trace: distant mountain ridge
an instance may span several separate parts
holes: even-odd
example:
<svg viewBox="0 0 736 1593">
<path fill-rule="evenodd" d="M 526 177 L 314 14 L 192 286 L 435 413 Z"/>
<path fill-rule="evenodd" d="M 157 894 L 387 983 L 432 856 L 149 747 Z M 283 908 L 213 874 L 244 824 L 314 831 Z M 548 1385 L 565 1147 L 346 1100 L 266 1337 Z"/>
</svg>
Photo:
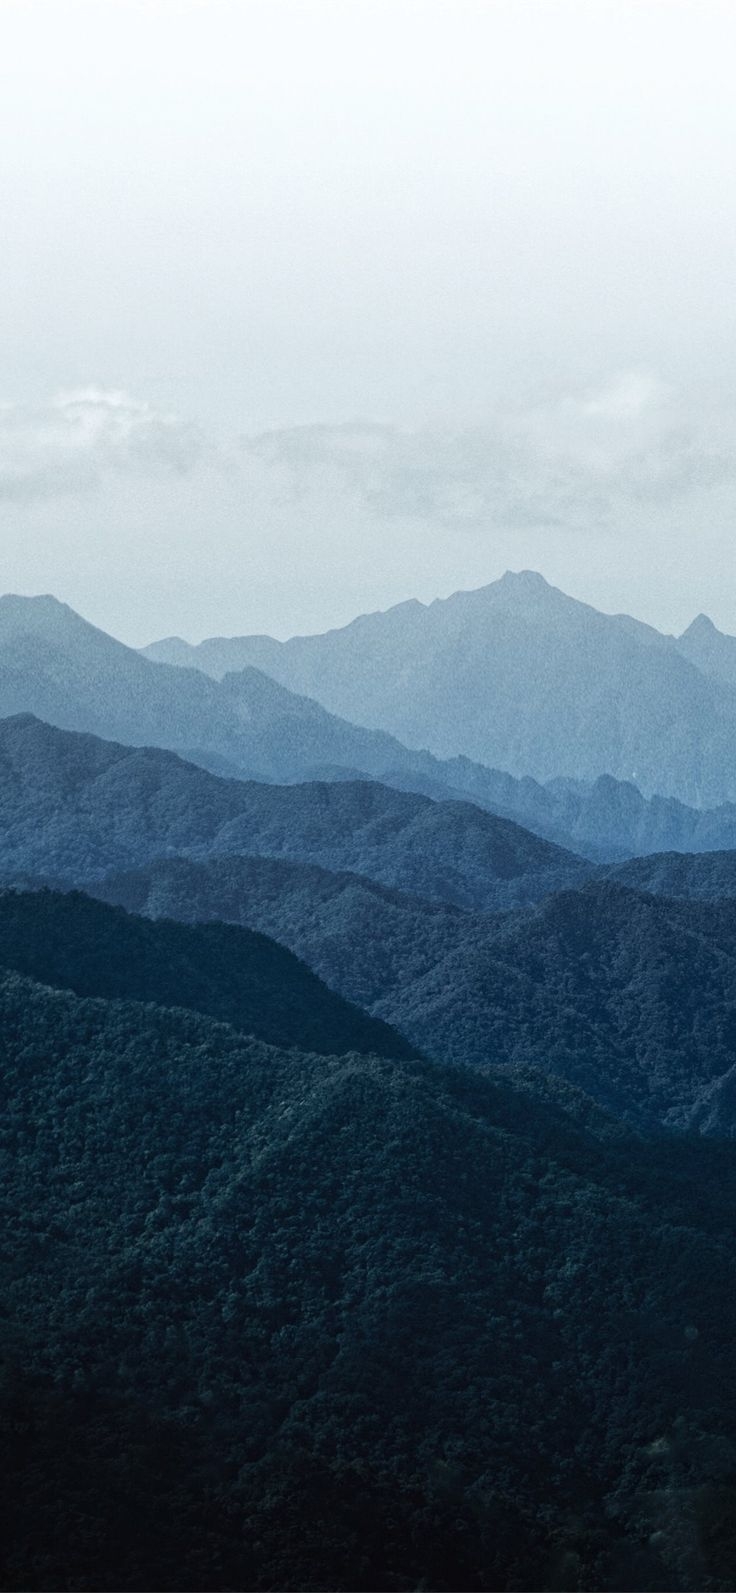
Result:
<svg viewBox="0 0 736 1593">
<path fill-rule="evenodd" d="M 256 855 L 289 859 L 362 873 L 380 883 L 444 902 L 485 911 L 532 902 L 556 888 L 587 878 L 592 865 L 510 822 L 465 802 L 434 800 L 367 781 L 268 786 L 262 783 L 222 779 L 159 748 L 131 748 L 84 734 L 59 730 L 27 715 L 0 721 L 0 874 L 7 879 L 28 873 L 80 884 L 166 856 Z"/>
<path fill-rule="evenodd" d="M 609 616 L 566 596 L 534 572 L 524 570 L 483 588 L 424 605 L 413 603 L 359 618 L 341 629 L 282 642 L 262 636 L 216 639 L 188 649 L 178 638 L 147 648 L 147 656 L 181 665 L 185 661 L 218 676 L 233 668 L 255 665 L 291 689 L 316 698 L 334 713 L 396 736 L 409 747 L 425 747 L 442 759 L 463 755 L 483 765 L 543 782 L 565 776 L 588 782 L 603 774 L 635 783 L 645 796 L 672 797 L 697 808 L 736 800 L 736 680 L 725 670 L 703 669 L 703 651 L 685 637 L 679 642 L 628 616 Z"/>
<path fill-rule="evenodd" d="M 412 759 L 393 738 L 339 721 L 316 703 L 292 693 L 258 670 L 249 667 L 218 683 L 197 669 L 179 670 L 167 665 L 152 665 L 143 655 L 102 632 L 52 597 L 24 598 L 0 597 L 0 718 L 28 712 L 63 729 L 84 731 L 133 745 L 156 745 L 173 750 L 219 772 L 267 780 L 301 779 L 313 764 L 344 764 L 374 776 Z M 441 784 L 442 772 L 436 760 L 426 759 L 427 768 Z"/>
<path fill-rule="evenodd" d="M 689 852 L 723 851 L 736 847 L 736 803 L 724 803 L 708 810 L 690 807 L 674 798 L 656 796 L 645 798 L 635 784 L 601 774 L 593 783 L 560 778 L 541 784 L 530 777 L 520 779 L 460 758 L 443 761 L 441 767 L 459 795 L 520 824 L 539 835 L 600 863 L 670 850 Z M 439 798 L 446 790 L 429 779 L 422 779 L 419 769 L 408 777 L 397 770 L 383 776 L 384 782 L 405 789 L 422 790 Z M 332 770 L 329 778 L 340 778 L 339 771 Z"/>
<path fill-rule="evenodd" d="M 177 669 L 152 663 L 90 624 L 53 597 L 28 598 L 0 597 L 0 717 L 29 713 L 60 728 L 87 732 L 134 746 L 156 745 L 173 751 L 221 776 L 276 782 L 370 778 L 434 797 L 468 798 L 495 812 L 501 796 L 503 816 L 525 822 L 525 791 L 515 814 L 514 781 L 461 759 L 447 765 L 424 751 L 411 751 L 385 732 L 367 730 L 332 715 L 313 699 L 293 693 L 250 665 L 215 682 L 195 668 Z M 564 847 L 568 841 L 555 809 L 540 791 L 536 794 L 542 833 Z"/>
<path fill-rule="evenodd" d="M 163 746 L 225 778 L 252 778 L 267 782 L 377 780 L 389 786 L 441 799 L 468 800 L 565 848 L 600 861 L 675 848 L 698 850 L 736 847 L 736 803 L 723 803 L 713 809 L 693 809 L 671 797 L 644 797 L 636 784 L 601 773 L 594 781 L 558 779 L 545 783 L 481 765 L 465 756 L 442 760 L 423 750 L 411 750 L 385 731 L 367 730 L 331 713 L 312 698 L 289 690 L 259 668 L 248 666 L 216 681 L 195 668 L 156 664 L 96 629 L 54 598 L 0 598 L 0 715 L 29 712 L 62 728 L 84 731 L 134 746 Z M 413 626 L 425 611 L 419 603 L 398 610 Z"/>
</svg>

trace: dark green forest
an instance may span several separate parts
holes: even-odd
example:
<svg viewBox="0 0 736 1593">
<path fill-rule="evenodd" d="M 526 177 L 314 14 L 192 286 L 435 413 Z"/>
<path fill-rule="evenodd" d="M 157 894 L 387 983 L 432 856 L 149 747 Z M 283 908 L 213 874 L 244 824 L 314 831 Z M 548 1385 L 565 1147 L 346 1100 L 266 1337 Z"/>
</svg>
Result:
<svg viewBox="0 0 736 1593">
<path fill-rule="evenodd" d="M 83 999 L 8 975 L 1 985 L 3 1202 L 9 1243 L 3 1255 L 4 1585 L 9 1588 L 732 1588 L 736 1571 L 735 1325 L 736 1151 L 727 1143 L 638 1137 L 568 1087 L 533 1074 L 490 1078 L 421 1061 L 299 1055 L 264 1046 L 202 1016 L 126 1002 Z"/>
<path fill-rule="evenodd" d="M 331 1054 L 352 1050 L 397 1057 L 416 1055 L 415 1049 L 394 1030 L 334 993 L 294 955 L 265 935 L 220 922 L 194 926 L 171 922 L 154 922 L 93 900 L 82 892 L 59 893 L 44 889 L 32 894 L 0 889 L 0 965 L 44 983 L 85 995 L 153 1002 L 164 1007 L 184 1007 L 198 1011 L 275 1045 Z"/>
</svg>

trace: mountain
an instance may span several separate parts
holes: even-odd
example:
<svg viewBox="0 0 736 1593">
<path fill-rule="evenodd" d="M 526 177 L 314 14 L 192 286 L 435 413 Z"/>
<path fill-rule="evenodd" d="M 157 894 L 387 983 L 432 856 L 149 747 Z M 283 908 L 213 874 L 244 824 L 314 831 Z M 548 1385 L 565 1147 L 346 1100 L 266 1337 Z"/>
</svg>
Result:
<svg viewBox="0 0 736 1593">
<path fill-rule="evenodd" d="M 590 782 L 603 773 L 636 784 L 646 796 L 673 797 L 696 808 L 736 800 L 736 688 L 701 672 L 671 638 L 626 616 L 607 616 L 549 586 L 539 574 L 508 574 L 492 585 L 424 605 L 414 602 L 360 618 L 340 630 L 281 643 L 262 636 L 217 640 L 187 650 L 179 640 L 148 648 L 148 656 L 178 664 L 185 660 L 216 675 L 252 664 L 294 691 L 305 692 L 342 717 L 389 732 L 411 747 L 424 747 L 444 760 L 462 754 L 479 763 L 543 782 L 563 776 Z"/>
<path fill-rule="evenodd" d="M 736 688 L 736 638 L 720 631 L 706 615 L 700 614 L 677 640 L 678 651 L 705 675 Z"/>
<path fill-rule="evenodd" d="M 220 922 L 196 926 L 136 917 L 80 893 L 43 892 L 0 891 L 0 965 L 44 984 L 74 991 L 77 995 L 141 1001 L 195 1010 L 272 1044 L 328 1055 L 354 1051 L 401 1057 L 417 1054 L 400 1035 L 328 989 L 315 974 L 286 949 L 264 935 Z"/>
<path fill-rule="evenodd" d="M 732 903 L 659 901 L 604 879 L 580 890 L 591 870 L 578 859 L 469 804 L 435 802 L 368 782 L 276 787 L 219 779 L 161 750 L 120 747 L 21 718 L 0 723 L 0 870 L 7 881 L 31 875 L 97 889 L 105 876 L 155 864 L 151 882 L 119 885 L 121 905 L 158 916 L 229 919 L 272 936 L 305 960 L 329 986 L 396 1029 L 416 1048 L 456 1063 L 529 1062 L 558 1071 L 614 1110 L 642 1122 L 659 1121 L 721 1133 L 733 1132 L 730 1084 L 734 932 Z M 730 866 L 722 857 L 703 861 L 703 882 L 696 893 L 693 861 L 687 894 L 714 895 Z M 677 865 L 656 862 L 618 877 L 633 884 L 668 887 Z M 169 984 L 171 1001 L 187 986 L 181 957 Z M 25 970 L 48 978 L 40 963 Z M 486 917 L 514 908 L 511 918 Z M 122 985 L 119 994 L 144 992 Z"/>
<path fill-rule="evenodd" d="M 447 785 L 479 805 L 511 819 L 543 837 L 594 860 L 602 862 L 670 850 L 699 852 L 736 848 L 736 803 L 726 803 L 711 809 L 696 809 L 671 798 L 656 796 L 646 799 L 636 785 L 601 774 L 593 783 L 559 778 L 542 785 L 528 777 L 520 780 L 463 759 L 451 759 L 441 764 Z M 394 772 L 382 777 L 388 783 L 437 795 L 448 793 L 413 773 L 409 780 Z"/>
<path fill-rule="evenodd" d="M 709 858 L 645 860 L 639 890 L 625 887 L 638 884 L 635 864 L 574 890 L 562 892 L 529 909 L 493 916 L 463 912 L 383 889 L 367 880 L 290 863 L 244 858 L 163 861 L 143 870 L 103 881 L 92 889 L 136 912 L 199 921 L 221 918 L 265 931 L 295 951 L 333 988 L 390 1023 L 428 1055 L 473 1067 L 533 1065 L 563 1077 L 617 1115 L 649 1128 L 656 1124 L 723 1135 L 736 1135 L 736 900 L 714 900 L 717 880 L 736 883 L 734 856 L 714 873 Z M 680 887 L 681 902 L 645 893 L 677 884 L 678 862 L 705 865 L 698 891 L 695 869 Z"/>
<path fill-rule="evenodd" d="M 736 901 L 674 901 L 638 893 L 611 882 L 594 882 L 575 892 L 564 891 L 529 911 L 490 921 L 487 935 L 453 950 L 424 974 L 372 1006 L 415 1042 L 445 1060 L 484 1066 L 487 1062 L 541 1066 L 581 1088 L 609 1110 L 632 1121 L 734 1136 L 736 1121 Z"/>
<path fill-rule="evenodd" d="M 240 854 L 288 858 L 367 875 L 383 884 L 461 906 L 489 910 L 535 900 L 551 890 L 586 877 L 591 867 L 571 854 L 469 803 L 441 802 L 369 782 L 311 783 L 286 787 L 221 779 L 158 748 L 129 748 L 47 726 L 27 715 L 0 722 L 0 874 L 7 879 L 28 873 L 80 884 L 169 855 L 198 856 Z"/>
<path fill-rule="evenodd" d="M 288 946 L 333 987 L 367 1008 L 390 1000 L 456 951 L 471 954 L 475 943 L 490 934 L 488 918 L 392 889 L 355 873 L 335 872 L 310 864 L 259 857 L 215 857 L 202 862 L 176 857 L 94 882 L 88 888 L 101 900 L 123 905 L 129 912 L 191 923 L 205 923 L 220 920 L 257 929 Z"/>
<path fill-rule="evenodd" d="M 85 731 L 135 744 L 148 743 L 215 754 L 229 752 L 239 766 L 242 737 L 238 735 L 238 721 L 217 685 L 196 670 L 176 671 L 163 665 L 152 667 L 140 654 L 108 636 L 52 597 L 25 598 L 9 595 L 0 598 L 0 716 L 29 712 L 65 729 Z"/>
<path fill-rule="evenodd" d="M 712 901 L 727 897 L 736 898 L 736 851 L 714 851 L 700 854 L 674 852 L 631 859 L 608 870 L 609 878 L 636 890 L 678 899 Z"/>
<path fill-rule="evenodd" d="M 277 781 L 308 778 L 313 768 L 344 769 L 377 778 L 394 771 L 408 777 L 412 770 L 447 796 L 441 763 L 427 754 L 411 753 L 390 736 L 344 722 L 313 701 L 290 692 L 257 669 L 247 668 L 217 683 L 197 669 L 180 670 L 153 663 L 90 624 L 53 597 L 27 598 L 0 596 L 0 717 L 29 713 L 62 728 L 88 732 L 134 745 L 150 744 L 177 751 L 217 774 Z"/>
<path fill-rule="evenodd" d="M 27 599 L 0 597 L 0 714 L 30 713 L 60 727 L 85 731 L 138 746 L 149 744 L 171 749 L 224 778 L 255 778 L 264 782 L 328 781 L 370 779 L 440 800 L 467 800 L 529 829 L 560 846 L 599 861 L 673 848 L 703 850 L 736 846 L 736 803 L 703 812 L 658 795 L 647 801 L 635 785 L 605 775 L 594 781 L 556 780 L 544 784 L 527 776 L 520 779 L 462 756 L 441 760 L 425 750 L 411 750 L 386 732 L 365 729 L 331 713 L 314 700 L 287 689 L 258 668 L 246 667 L 215 682 L 198 669 L 156 665 L 93 627 L 53 598 Z M 206 663 L 209 655 L 193 650 L 196 662 Z"/>
<path fill-rule="evenodd" d="M 226 1589 L 515 1588 L 726 1589 L 736 1577 L 734 1537 L 736 1163 L 732 1146 L 665 1137 L 644 1140 L 614 1124 L 575 1091 L 532 1074 L 490 1079 L 417 1061 L 317 1057 L 264 1046 L 202 1016 L 128 1002 L 84 999 L 9 975 L 1 979 L 3 1208 L 0 1440 L 4 1477 L 3 1585 L 22 1589 Z"/>
<path fill-rule="evenodd" d="M 488 803 L 483 796 L 485 772 L 466 761 L 449 770 L 428 752 L 406 750 L 394 737 L 346 722 L 308 698 L 289 691 L 260 670 L 247 667 L 216 682 L 197 669 L 155 664 L 91 625 L 53 597 L 28 598 L 0 597 L 0 717 L 30 713 L 56 726 L 90 733 L 136 746 L 151 744 L 176 751 L 221 777 L 253 777 L 267 782 L 372 777 L 445 799 L 470 794 L 492 809 L 495 785 L 491 776 Z"/>
</svg>

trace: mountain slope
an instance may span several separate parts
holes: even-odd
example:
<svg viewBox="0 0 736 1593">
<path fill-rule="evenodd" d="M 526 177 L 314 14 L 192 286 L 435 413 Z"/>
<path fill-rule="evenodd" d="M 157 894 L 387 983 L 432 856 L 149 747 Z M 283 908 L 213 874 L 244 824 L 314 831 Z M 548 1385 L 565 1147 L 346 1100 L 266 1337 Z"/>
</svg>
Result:
<svg viewBox="0 0 736 1593">
<path fill-rule="evenodd" d="M 526 911 L 488 917 L 437 906 L 385 890 L 360 879 L 291 864 L 232 858 L 198 863 L 175 859 L 95 886 L 102 896 L 140 912 L 200 921 L 219 917 L 263 929 L 303 957 L 330 985 L 395 1026 L 427 1054 L 462 1065 L 534 1065 L 568 1080 L 617 1114 L 646 1126 L 658 1123 L 722 1135 L 736 1135 L 736 900 L 672 900 L 643 893 L 619 884 L 618 871 L 579 890 L 563 892 Z M 660 883 L 666 887 L 672 876 L 666 858 L 659 861 Z M 713 879 L 707 871 L 698 895 L 713 894 Z"/>
<path fill-rule="evenodd" d="M 608 1109 L 631 1120 L 728 1135 L 736 1134 L 736 901 L 680 902 L 639 894 L 612 883 L 593 883 L 576 892 L 562 892 L 529 912 L 490 922 L 488 937 L 454 951 L 409 987 L 405 986 L 374 1007 L 420 1045 L 431 1035 L 434 1055 L 464 1063 L 506 1062 L 542 1066 L 586 1091 Z"/>
<path fill-rule="evenodd" d="M 734 1159 L 731 1147 L 636 1140 L 572 1092 L 533 1078 L 493 1081 L 420 1063 L 284 1055 L 189 1013 L 81 999 L 12 977 L 0 980 L 0 1025 L 3 1034 L 2 1195 L 7 1238 L 0 1261 L 7 1369 L 0 1391 L 7 1527 L 3 1536 L 3 1582 L 14 1587 L 253 1589 L 584 1587 L 717 1589 L 734 1580 L 732 1450 L 736 1431 Z"/>
<path fill-rule="evenodd" d="M 535 900 L 560 885 L 585 878 L 591 868 L 573 855 L 467 803 L 441 802 L 367 782 L 279 786 L 220 779 L 159 749 L 132 749 L 57 730 L 24 716 L 0 722 L 0 870 L 5 878 L 28 873 L 81 883 L 170 854 L 196 856 L 244 854 L 289 858 L 362 873 L 384 884 L 462 906 L 492 909 Z"/>
<path fill-rule="evenodd" d="M 565 596 L 532 572 L 521 572 L 486 587 L 425 605 L 414 603 L 360 618 L 340 630 L 280 643 L 261 637 L 218 641 L 184 652 L 180 643 L 148 649 L 150 656 L 194 662 L 215 674 L 249 662 L 296 691 L 306 692 L 340 715 L 391 733 L 408 745 L 424 747 L 443 759 L 462 754 L 484 765 L 544 781 L 561 776 L 593 781 L 602 773 L 637 784 L 645 795 L 673 796 L 693 806 L 712 806 L 736 798 L 736 689 L 707 676 L 683 656 L 674 640 L 625 616 L 608 616 Z"/>
<path fill-rule="evenodd" d="M 222 752 L 231 742 L 237 752 L 237 720 L 229 710 L 217 685 L 195 670 L 177 672 L 164 665 L 153 667 L 138 653 L 100 631 L 53 597 L 31 598 L 0 596 L 0 716 L 29 712 L 60 726 L 139 744 L 147 742 L 182 749 Z"/>
<path fill-rule="evenodd" d="M 619 883 L 636 890 L 677 899 L 713 901 L 726 897 L 736 898 L 736 851 L 713 851 L 699 854 L 673 852 L 633 859 L 617 865 L 608 871 L 609 877 Z"/>
<path fill-rule="evenodd" d="M 70 989 L 79 995 L 152 1002 L 165 1007 L 184 1007 L 229 1024 L 268 1043 L 329 1055 L 353 1051 L 400 1057 L 417 1054 L 399 1034 L 334 993 L 288 950 L 261 934 L 221 922 L 194 926 L 171 922 L 152 922 L 78 893 L 4 891 L 0 893 L 0 965 L 47 985 Z"/>
<path fill-rule="evenodd" d="M 355 873 L 333 872 L 310 864 L 256 857 L 221 857 L 200 861 L 178 858 L 158 861 L 142 869 L 111 875 L 89 886 L 98 899 L 123 905 L 129 912 L 199 924 L 219 920 L 261 930 L 288 946 L 332 985 L 366 1008 L 391 999 L 398 988 L 405 990 L 453 952 L 465 947 L 470 954 L 475 943 L 489 934 L 489 921 L 484 917 L 393 890 Z"/>
<path fill-rule="evenodd" d="M 413 769 L 442 789 L 444 776 L 441 764 L 427 754 L 408 753 L 393 737 L 344 722 L 310 699 L 290 692 L 257 669 L 247 668 L 219 683 L 196 669 L 179 670 L 154 663 L 86 622 L 70 608 L 51 597 L 25 598 L 0 596 L 0 718 L 28 712 L 62 728 L 88 732 L 134 745 L 151 744 L 177 751 L 217 773 L 278 781 L 307 778 L 314 767 L 342 767 L 375 777 L 394 770 L 408 776 Z"/>
</svg>

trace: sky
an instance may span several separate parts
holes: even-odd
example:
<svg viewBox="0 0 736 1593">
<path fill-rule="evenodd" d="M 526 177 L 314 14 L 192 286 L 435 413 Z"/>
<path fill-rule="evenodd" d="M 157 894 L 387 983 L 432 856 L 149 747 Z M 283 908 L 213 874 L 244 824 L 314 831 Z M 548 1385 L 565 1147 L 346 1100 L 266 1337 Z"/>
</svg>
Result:
<svg viewBox="0 0 736 1593">
<path fill-rule="evenodd" d="M 175 631 L 195 641 L 212 633 L 317 631 L 414 595 L 425 601 L 496 579 L 507 568 L 534 568 L 575 596 L 678 632 L 701 609 L 736 633 L 736 198 L 734 194 L 736 8 L 726 0 L 168 0 L 0 0 L 0 590 L 50 591 L 135 646 Z"/>
</svg>

